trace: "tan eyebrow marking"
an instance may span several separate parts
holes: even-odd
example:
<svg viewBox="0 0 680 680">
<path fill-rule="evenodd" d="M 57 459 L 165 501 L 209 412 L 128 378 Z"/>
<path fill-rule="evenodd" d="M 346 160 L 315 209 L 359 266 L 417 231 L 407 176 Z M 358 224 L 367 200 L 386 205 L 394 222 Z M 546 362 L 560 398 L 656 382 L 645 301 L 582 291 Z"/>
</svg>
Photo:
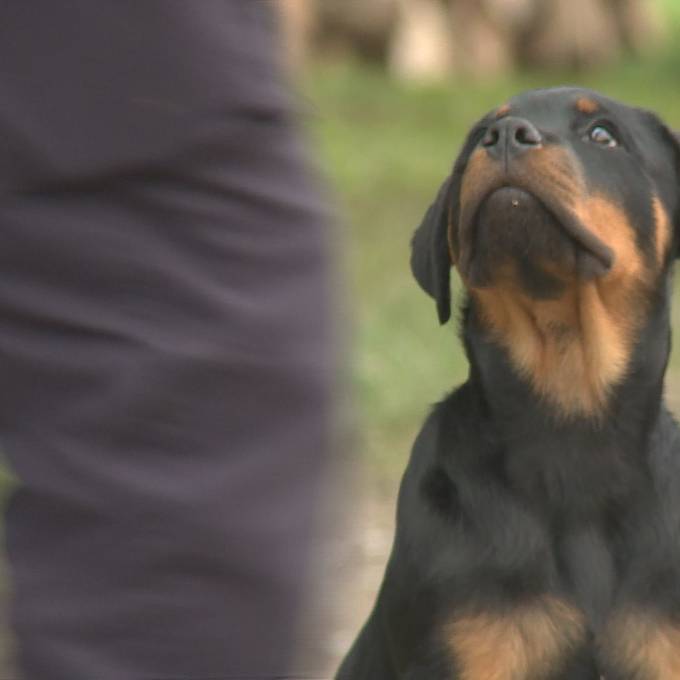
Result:
<svg viewBox="0 0 680 680">
<path fill-rule="evenodd" d="M 498 119 L 503 117 L 510 113 L 510 108 L 511 108 L 509 103 L 505 103 L 496 110 L 495 114 L 495 118 Z"/>
<path fill-rule="evenodd" d="M 594 113 L 599 110 L 599 104 L 595 101 L 587 97 L 580 97 L 575 104 L 576 109 L 580 112 L 586 114 L 590 114 Z"/>
</svg>

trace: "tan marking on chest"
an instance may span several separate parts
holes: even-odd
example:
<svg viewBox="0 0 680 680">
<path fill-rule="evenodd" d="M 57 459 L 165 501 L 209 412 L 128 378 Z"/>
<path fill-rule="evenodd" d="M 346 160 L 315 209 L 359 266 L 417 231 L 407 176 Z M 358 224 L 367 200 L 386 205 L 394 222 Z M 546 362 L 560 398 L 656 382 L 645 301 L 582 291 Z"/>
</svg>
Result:
<svg viewBox="0 0 680 680">
<path fill-rule="evenodd" d="M 635 610 L 630 610 L 614 615 L 606 627 L 599 646 L 603 655 L 623 675 L 647 680 L 678 680 L 680 676 L 680 627 L 655 615 Z"/>
<path fill-rule="evenodd" d="M 569 653 L 585 639 L 585 627 L 582 615 L 569 605 L 553 597 L 544 597 L 503 614 L 478 613 L 460 617 L 447 627 L 447 642 L 462 680 L 545 680 L 557 671 Z"/>
</svg>

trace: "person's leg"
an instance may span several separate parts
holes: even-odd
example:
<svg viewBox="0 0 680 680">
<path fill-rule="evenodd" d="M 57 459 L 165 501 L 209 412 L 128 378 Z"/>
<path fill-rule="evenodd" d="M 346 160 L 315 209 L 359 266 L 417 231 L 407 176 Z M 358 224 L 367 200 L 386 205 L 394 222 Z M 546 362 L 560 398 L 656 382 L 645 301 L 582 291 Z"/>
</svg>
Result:
<svg viewBox="0 0 680 680">
<path fill-rule="evenodd" d="M 238 91 L 198 103 L 175 92 L 175 102 L 186 106 L 178 135 L 150 129 L 139 137 L 149 149 L 135 149 L 116 122 L 130 113 L 128 99 L 120 99 L 120 112 L 100 110 L 90 101 L 61 102 L 56 108 L 82 120 L 87 134 L 121 136 L 120 153 L 99 138 L 79 137 L 66 119 L 57 125 L 35 109 L 45 93 L 12 91 L 12 62 L 0 59 L 0 76 L 16 99 L 0 103 L 0 124 L 10 136 L 13 163 L 0 204 L 0 443 L 21 483 L 7 513 L 7 537 L 14 592 L 13 618 L 19 642 L 20 665 L 27 678 L 121 680 L 125 678 L 254 678 L 286 674 L 305 574 L 316 489 L 328 431 L 328 288 L 324 225 L 280 99 L 270 109 L 245 94 L 240 107 Z M 229 9 L 243 3 L 157 1 L 96 3 L 29 3 L 62 39 L 64 52 L 31 67 L 53 78 L 93 81 L 97 56 L 78 52 L 96 44 L 96 30 L 107 49 L 137 32 L 136 55 L 119 56 L 127 64 L 139 60 L 149 72 L 149 97 L 163 127 L 166 101 L 154 100 L 151 62 L 158 59 L 158 46 L 182 28 L 184 44 L 208 39 L 190 22 L 173 23 L 172 8 L 194 7 L 204 23 L 211 7 L 222 22 L 242 21 L 243 49 L 258 51 L 254 23 Z M 10 29 L 16 40 L 36 39 L 36 53 L 46 37 L 19 30 L 36 19 L 10 9 L 0 33 Z M 167 68 L 192 67 L 192 54 L 178 60 L 174 51 Z M 103 76 L 118 56 L 109 52 L 99 55 Z M 61 143 L 68 135 L 90 148 L 81 152 Z M 83 121 L 89 115 L 103 115 L 98 124 Z M 108 108 L 117 100 L 101 95 Z M 0 51 L 16 56 L 6 43 Z"/>
</svg>

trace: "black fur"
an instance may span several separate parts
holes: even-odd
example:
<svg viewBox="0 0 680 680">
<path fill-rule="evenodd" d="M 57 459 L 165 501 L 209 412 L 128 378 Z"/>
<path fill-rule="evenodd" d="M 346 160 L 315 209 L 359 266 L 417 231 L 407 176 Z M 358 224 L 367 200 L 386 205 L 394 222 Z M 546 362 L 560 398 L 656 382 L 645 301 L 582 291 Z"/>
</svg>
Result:
<svg viewBox="0 0 680 680">
<path fill-rule="evenodd" d="M 510 105 L 538 127 L 547 143 L 568 147 L 582 162 L 588 189 L 610 195 L 635 227 L 635 242 L 642 261 L 655 271 L 642 325 L 637 329 L 627 372 L 611 389 L 602 417 L 561 417 L 513 366 L 507 351 L 489 331 L 473 296 L 464 302 L 462 336 L 470 366 L 469 380 L 434 407 L 417 438 L 400 488 L 394 545 L 374 610 L 336 676 L 340 680 L 474 680 L 447 641 L 450 622 L 477 612 L 495 617 L 547 595 L 566 602 L 584 618 L 585 635 L 552 661 L 519 675 L 493 676 L 495 680 L 652 680 L 659 671 L 627 656 L 618 643 L 609 645 L 611 621 L 621 612 L 640 612 L 665 630 L 680 626 L 680 435 L 663 402 L 663 380 L 670 349 L 670 305 L 672 254 L 676 252 L 680 181 L 677 144 L 673 135 L 653 114 L 625 106 L 589 91 L 562 88 L 526 93 L 512 100 Z M 411 264 L 417 282 L 435 299 L 441 323 L 450 317 L 448 230 L 453 226 L 453 250 L 459 253 L 460 183 L 471 153 L 480 147 L 495 118 L 492 112 L 474 127 L 454 168 L 414 236 Z M 651 195 L 658 196 L 674 228 L 665 260 L 655 266 L 654 223 L 650 208 Z M 487 216 L 476 258 L 489 268 L 497 261 L 493 241 L 505 220 Z M 600 148 L 583 136 L 601 114 L 617 133 L 619 149 Z M 522 284 L 535 297 L 557 295 L 552 282 L 533 276 L 528 268 Z M 581 96 L 597 102 L 600 112 L 590 115 L 575 113 L 574 102 Z M 561 235 L 568 257 L 580 257 L 579 245 Z M 677 667 L 652 650 L 664 673 Z M 535 264 L 530 251 L 519 269 Z M 641 636 L 640 646 L 653 643 Z"/>
</svg>

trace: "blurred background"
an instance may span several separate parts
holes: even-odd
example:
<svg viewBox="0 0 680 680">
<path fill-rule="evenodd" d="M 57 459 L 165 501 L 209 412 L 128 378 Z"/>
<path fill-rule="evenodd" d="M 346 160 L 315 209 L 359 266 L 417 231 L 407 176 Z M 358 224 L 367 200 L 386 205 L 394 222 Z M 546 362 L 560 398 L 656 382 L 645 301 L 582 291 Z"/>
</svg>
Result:
<svg viewBox="0 0 680 680">
<path fill-rule="evenodd" d="M 658 112 L 672 127 L 680 128 L 680 0 L 264 0 L 273 4 L 282 25 L 283 59 L 298 92 L 302 117 L 337 213 L 337 250 L 340 262 L 342 331 L 348 340 L 346 402 L 342 455 L 350 460 L 351 479 L 339 492 L 346 493 L 347 529 L 323 556 L 324 585 L 318 594 L 331 626 L 313 663 L 330 677 L 371 607 L 391 545 L 396 490 L 414 438 L 430 405 L 466 378 L 467 366 L 458 341 L 456 322 L 440 328 L 433 303 L 412 280 L 408 263 L 410 236 L 452 164 L 466 131 L 476 119 L 520 90 L 563 84 L 581 85 Z M 0 678 L 11 679 L 11 635 L 2 617 L 10 590 L 5 577 L 0 579 Z M 667 382 L 667 396 L 672 408 L 680 413 L 680 353 L 673 354 Z M 680 295 L 675 295 L 675 332 L 680 324 Z M 460 300 L 460 286 L 454 281 L 454 299 Z"/>
<path fill-rule="evenodd" d="M 408 262 L 410 236 L 450 168 L 467 130 L 479 117 L 520 90 L 566 84 L 587 86 L 624 101 L 657 111 L 671 127 L 680 128 L 680 0 L 278 0 L 286 36 L 286 60 L 301 94 L 303 113 L 323 171 L 329 181 L 339 214 L 338 237 L 347 288 L 344 294 L 349 321 L 350 438 L 342 453 L 351 458 L 356 487 L 347 502 L 349 531 L 336 559 L 327 560 L 334 623 L 325 647 L 329 669 L 346 650 L 371 607 L 391 545 L 396 491 L 414 439 L 430 405 L 466 378 L 467 366 L 458 341 L 456 322 L 440 328 L 433 303 L 412 280 Z M 667 379 L 667 397 L 672 408 L 680 414 L 680 353 L 675 351 Z M 675 297 L 676 338 L 680 327 L 680 294 Z M 460 288 L 454 280 L 454 300 L 460 300 Z"/>
</svg>

